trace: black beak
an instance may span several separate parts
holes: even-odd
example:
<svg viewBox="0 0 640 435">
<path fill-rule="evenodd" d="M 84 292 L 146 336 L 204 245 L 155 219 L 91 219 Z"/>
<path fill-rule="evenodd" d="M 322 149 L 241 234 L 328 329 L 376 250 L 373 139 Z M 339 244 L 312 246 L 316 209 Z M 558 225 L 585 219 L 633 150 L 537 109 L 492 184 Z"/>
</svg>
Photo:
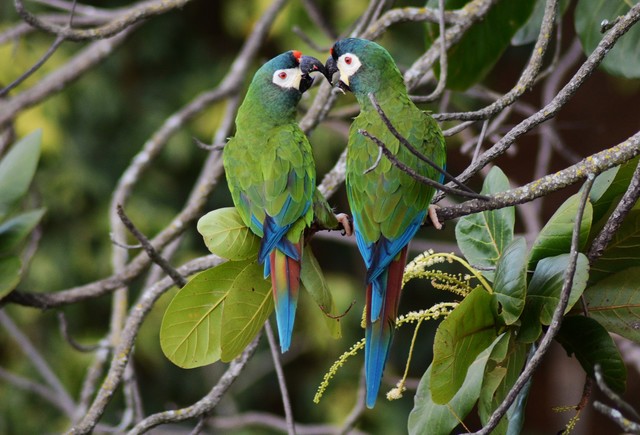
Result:
<svg viewBox="0 0 640 435">
<path fill-rule="evenodd" d="M 331 55 L 327 60 L 324 66 L 325 72 L 325 76 L 330 83 L 333 84 L 333 76 L 338 70 L 336 61 Z"/>
<path fill-rule="evenodd" d="M 320 60 L 310 56 L 301 56 L 300 61 L 300 68 L 302 73 L 302 77 L 300 85 L 300 92 L 304 93 L 304 92 L 310 88 L 313 83 L 314 79 L 310 74 L 313 72 L 320 72 L 326 77 L 325 67 Z"/>
<path fill-rule="evenodd" d="M 334 74 L 338 71 L 336 59 L 332 56 L 327 59 L 325 66 L 325 75 L 331 84 L 333 84 L 333 78 Z M 344 92 L 349 92 L 351 91 L 350 87 L 341 80 L 338 80 L 337 86 Z"/>
</svg>

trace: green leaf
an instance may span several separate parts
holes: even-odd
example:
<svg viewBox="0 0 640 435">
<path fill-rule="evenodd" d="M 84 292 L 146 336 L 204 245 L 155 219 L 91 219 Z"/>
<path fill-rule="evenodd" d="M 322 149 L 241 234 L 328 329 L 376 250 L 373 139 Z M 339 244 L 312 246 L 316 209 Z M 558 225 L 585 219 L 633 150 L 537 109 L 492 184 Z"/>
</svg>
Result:
<svg viewBox="0 0 640 435">
<path fill-rule="evenodd" d="M 449 49 L 448 54 L 448 65 L 447 88 L 462 91 L 479 82 L 490 72 L 510 43 L 511 39 L 515 33 L 528 19 L 533 9 L 536 0 L 499 0 L 490 10 L 484 19 L 475 24 L 465 33 L 460 42 Z M 431 45 L 438 37 L 438 26 L 432 24 L 427 26 L 427 44 Z M 446 0 L 445 9 L 458 9 L 466 4 L 469 0 Z M 428 6 L 437 8 L 437 0 L 429 0 Z"/>
<path fill-rule="evenodd" d="M 508 335 L 502 340 L 500 346 L 495 347 L 485 370 L 484 378 L 478 405 L 478 411 L 482 424 L 486 424 L 490 416 L 496 408 L 500 405 L 519 376 L 526 360 L 528 345 L 519 343 L 512 336 Z M 512 426 L 512 423 L 507 415 L 492 433 L 500 434 L 506 433 L 508 428 Z M 517 411 L 513 404 L 509 410 Z"/>
<path fill-rule="evenodd" d="M 229 362 L 239 355 L 251 342 L 263 326 L 274 308 L 274 304 L 271 289 L 271 282 L 263 278 L 263 267 L 256 260 L 249 262 L 243 262 L 243 267 L 239 272 L 231 287 L 223 309 L 222 320 L 221 361 Z"/>
<path fill-rule="evenodd" d="M 42 134 L 41 130 L 37 130 L 18 141 L 0 162 L 0 218 L 6 215 L 11 207 L 27 192 L 35 171 L 39 157 Z"/>
<path fill-rule="evenodd" d="M 469 367 L 467 374 L 461 387 L 455 395 L 446 405 L 436 404 L 431 397 L 430 384 L 432 367 L 430 366 L 421 378 L 414 400 L 414 407 L 409 416 L 408 423 L 408 434 L 421 434 L 428 433 L 434 435 L 448 435 L 472 409 L 479 396 L 483 379 L 483 375 L 490 353 L 503 336 L 499 336 L 486 350 L 482 351 Z"/>
<path fill-rule="evenodd" d="M 218 209 L 210 212 L 200 218 L 197 224 L 197 230 L 203 237 L 206 247 L 213 253 L 223 258 L 236 261 L 256 258 L 260 244 L 260 238 L 253 234 L 250 229 L 246 227 L 235 207 L 227 207 Z"/>
<path fill-rule="evenodd" d="M 532 43 L 536 41 L 539 35 L 544 15 L 546 0 L 537 0 L 533 10 L 528 20 L 516 33 L 511 41 L 512 44 L 517 46 Z M 570 3 L 570 0 L 560 0 L 560 14 L 563 15 Z"/>
<path fill-rule="evenodd" d="M 38 209 L 21 214 L 12 218 L 0 225 L 0 255 L 6 255 L 17 247 L 33 229 L 38 224 L 44 213 L 44 209 Z"/>
<path fill-rule="evenodd" d="M 584 293 L 590 316 L 601 324 L 609 331 L 623 336 L 640 344 L 640 292 L 637 285 L 640 281 L 640 267 L 634 267 L 612 275 L 590 286 Z"/>
<path fill-rule="evenodd" d="M 551 257 L 570 252 L 572 234 L 574 225 L 581 199 L 581 194 L 575 194 L 566 200 L 558 209 L 543 228 L 539 234 L 533 245 L 530 253 L 529 268 L 533 268 L 540 259 L 547 257 Z M 592 219 L 592 204 L 588 201 L 585 207 L 580 230 L 580 248 L 585 245 L 591 225 Z"/>
<path fill-rule="evenodd" d="M 618 230 L 614 233 L 612 238 L 602 254 L 595 262 L 592 266 L 591 272 L 590 281 L 594 283 L 620 271 L 640 264 L 640 209 L 633 209 L 627 216 Z"/>
<path fill-rule="evenodd" d="M 515 221 L 514 207 L 507 207 L 502 209 L 482 212 L 460 218 L 455 229 L 457 243 L 465 258 L 473 265 L 485 268 L 495 267 L 505 248 L 512 241 Z M 494 167 L 486 177 L 481 193 L 486 194 L 492 194 L 509 190 L 510 186 L 507 177 L 498 167 Z M 483 271 L 483 275 L 489 279 L 493 279 L 493 272 Z"/>
<path fill-rule="evenodd" d="M 569 254 L 563 254 L 555 257 L 545 258 L 539 261 L 537 265 L 528 287 L 521 331 L 519 339 L 525 342 L 534 342 L 540 334 L 542 325 L 549 325 L 559 301 L 560 294 L 565 281 L 565 273 L 569 264 Z M 587 257 L 580 253 L 577 260 L 576 268 L 568 303 L 565 314 L 570 310 L 582 294 L 585 288 L 589 275 L 589 267 Z"/>
<path fill-rule="evenodd" d="M 497 265 L 494 283 L 494 296 L 500 304 L 499 315 L 506 325 L 510 325 L 516 322 L 520 316 L 524 308 L 525 304 L 527 272 L 527 248 L 525 239 L 522 237 L 517 237 L 505 248 L 504 252 Z"/>
<path fill-rule="evenodd" d="M 210 364 L 220 359 L 221 351 L 222 317 L 225 300 L 233 289 L 244 282 L 245 277 L 243 273 L 257 263 L 251 261 L 227 262 L 200 273 L 193 277 L 175 296 L 168 306 L 163 318 L 160 333 L 160 342 L 162 350 L 166 357 L 175 364 L 183 368 L 192 368 Z"/>
<path fill-rule="evenodd" d="M 20 258 L 17 256 L 10 256 L 8 257 L 0 258 L 0 300 L 18 286 L 20 281 L 22 264 Z"/>
<path fill-rule="evenodd" d="M 338 318 L 332 318 L 326 314 L 329 314 L 335 317 L 338 313 L 335 312 L 335 306 L 333 298 L 319 264 L 308 245 L 303 251 L 303 254 L 300 278 L 303 286 L 312 297 L 321 310 L 326 321 L 326 323 L 332 337 L 337 339 L 341 337 L 341 326 Z"/>
<path fill-rule="evenodd" d="M 605 20 L 612 22 L 618 17 L 627 13 L 640 0 L 579 0 L 575 9 L 575 28 L 583 47 L 585 54 L 590 55 L 595 49 L 604 36 L 601 32 L 601 23 Z M 640 46 L 640 27 L 634 25 L 615 45 L 607 54 L 601 65 L 609 74 L 631 78 L 640 78 L 640 56 L 638 50 Z"/>
<path fill-rule="evenodd" d="M 612 338 L 606 329 L 594 319 L 582 316 L 569 316 L 564 319 L 556 340 L 561 343 L 569 355 L 574 354 L 589 376 L 595 379 L 594 368 L 597 363 L 601 366 L 604 380 L 609 387 L 620 393 L 624 392 L 626 381 L 626 368 L 621 356 Z"/>
<path fill-rule="evenodd" d="M 592 237 L 595 237 L 606 221 L 611 212 L 618 202 L 621 197 L 629 187 L 631 179 L 640 159 L 640 155 L 620 166 L 612 168 L 599 175 L 596 179 L 590 193 L 590 198 L 593 203 L 593 226 Z M 602 193 L 602 188 L 606 186 L 605 191 Z M 599 195 L 595 198 L 594 199 L 594 195 Z M 610 179 L 613 174 L 613 180 Z"/>
<path fill-rule="evenodd" d="M 430 384 L 433 401 L 439 404 L 445 404 L 451 400 L 464 382 L 468 368 L 480 353 L 488 347 L 496 339 L 497 335 L 494 316 L 491 308 L 492 296 L 479 286 L 471 292 L 449 315 L 438 327 L 434 341 L 434 353 L 432 365 L 433 370 Z"/>
</svg>

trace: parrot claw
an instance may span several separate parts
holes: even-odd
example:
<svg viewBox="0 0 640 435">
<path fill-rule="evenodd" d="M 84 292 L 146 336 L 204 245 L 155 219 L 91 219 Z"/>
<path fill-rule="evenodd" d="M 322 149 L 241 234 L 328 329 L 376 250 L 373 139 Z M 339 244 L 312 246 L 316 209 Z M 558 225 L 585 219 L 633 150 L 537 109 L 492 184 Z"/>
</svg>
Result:
<svg viewBox="0 0 640 435">
<path fill-rule="evenodd" d="M 338 221 L 342 226 L 343 227 L 342 234 L 343 235 L 351 236 L 353 233 L 352 225 L 351 223 L 351 219 L 348 214 L 342 213 L 340 213 L 336 215 L 335 216 Z"/>
<path fill-rule="evenodd" d="M 428 211 L 428 216 L 433 225 L 437 230 L 441 230 L 443 227 L 442 223 L 438 220 L 437 213 L 437 209 L 440 208 L 436 205 L 433 204 L 429 206 Z"/>
</svg>

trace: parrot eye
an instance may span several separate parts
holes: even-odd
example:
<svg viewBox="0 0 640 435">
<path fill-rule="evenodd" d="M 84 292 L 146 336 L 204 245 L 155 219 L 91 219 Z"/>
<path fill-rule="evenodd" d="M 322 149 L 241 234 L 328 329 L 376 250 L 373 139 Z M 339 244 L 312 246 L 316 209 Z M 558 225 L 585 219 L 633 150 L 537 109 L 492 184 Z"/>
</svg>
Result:
<svg viewBox="0 0 640 435">
<path fill-rule="evenodd" d="M 360 68 L 362 64 L 358 56 L 352 53 L 348 53 L 339 57 L 337 61 L 337 66 L 340 72 L 341 81 L 348 85 L 350 77 L 354 75 Z"/>
<path fill-rule="evenodd" d="M 299 89 L 302 74 L 300 68 L 294 68 L 282 69 L 275 71 L 272 77 L 272 82 L 276 85 L 280 87 L 285 89 L 290 88 Z"/>
</svg>

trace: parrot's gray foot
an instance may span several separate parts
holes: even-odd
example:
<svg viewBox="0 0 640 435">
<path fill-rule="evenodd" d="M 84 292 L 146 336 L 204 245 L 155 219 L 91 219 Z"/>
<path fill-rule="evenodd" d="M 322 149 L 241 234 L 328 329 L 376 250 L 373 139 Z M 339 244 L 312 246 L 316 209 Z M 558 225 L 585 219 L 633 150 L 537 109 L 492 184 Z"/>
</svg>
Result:
<svg viewBox="0 0 640 435">
<path fill-rule="evenodd" d="M 428 215 L 433 225 L 437 230 L 441 230 L 442 229 L 442 225 L 439 221 L 437 216 L 437 212 L 438 206 L 433 204 L 429 206 L 428 211 Z"/>
<path fill-rule="evenodd" d="M 335 215 L 336 218 L 341 225 L 342 223 L 343 231 L 343 235 L 351 236 L 353 233 L 350 216 L 344 213 L 340 213 Z"/>
</svg>

